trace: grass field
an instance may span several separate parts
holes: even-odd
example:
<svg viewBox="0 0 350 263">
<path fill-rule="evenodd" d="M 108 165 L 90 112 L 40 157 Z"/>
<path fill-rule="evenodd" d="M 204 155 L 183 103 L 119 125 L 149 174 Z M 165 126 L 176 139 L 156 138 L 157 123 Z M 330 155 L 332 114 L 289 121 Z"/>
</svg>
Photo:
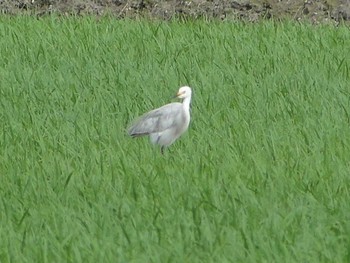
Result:
<svg viewBox="0 0 350 263">
<path fill-rule="evenodd" d="M 312 26 L 307 24 L 266 22 L 256 24 L 207 22 L 203 21 L 174 22 L 121 21 L 105 18 L 62 18 L 0 17 L 0 180 L 0 262 L 350 262 L 350 51 L 350 32 L 348 27 Z M 193 87 L 192 118 L 189 131 L 162 155 L 147 139 L 131 139 L 124 132 L 129 122 L 144 112 L 167 103 L 181 84 Z"/>
</svg>

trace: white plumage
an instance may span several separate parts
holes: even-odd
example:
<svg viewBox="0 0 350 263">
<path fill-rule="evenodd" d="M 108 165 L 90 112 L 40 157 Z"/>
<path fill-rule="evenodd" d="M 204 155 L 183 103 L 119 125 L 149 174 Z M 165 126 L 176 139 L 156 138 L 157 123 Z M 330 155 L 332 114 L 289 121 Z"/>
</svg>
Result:
<svg viewBox="0 0 350 263">
<path fill-rule="evenodd" d="M 185 86 L 180 88 L 176 95 L 177 98 L 183 99 L 182 103 L 177 102 L 168 104 L 144 114 L 128 129 L 128 134 L 133 137 L 137 137 L 147 135 L 149 135 L 152 143 L 161 145 L 161 152 L 163 155 L 164 148 L 170 145 L 186 131 L 189 125 L 190 119 L 190 114 L 189 110 L 190 106 L 192 92 L 190 87 Z"/>
</svg>

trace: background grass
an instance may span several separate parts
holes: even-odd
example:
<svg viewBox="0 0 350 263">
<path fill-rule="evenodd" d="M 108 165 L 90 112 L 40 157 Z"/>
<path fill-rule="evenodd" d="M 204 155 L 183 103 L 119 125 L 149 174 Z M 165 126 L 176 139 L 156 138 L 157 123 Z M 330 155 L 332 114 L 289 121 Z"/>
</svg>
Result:
<svg viewBox="0 0 350 263">
<path fill-rule="evenodd" d="M 0 193 L 0 262 L 350 262 L 350 139 L 349 134 L 350 84 L 350 33 L 347 27 L 313 26 L 288 22 L 280 23 L 267 22 L 256 24 L 204 22 L 153 22 L 87 18 L 81 19 L 52 17 L 39 20 L 28 17 L 0 17 L 0 120 L 1 124 L 0 137 Z M 193 87 L 192 120 L 188 133 L 169 148 L 164 156 L 145 139 L 133 140 L 125 135 L 125 127 L 136 116 L 168 102 L 178 87 L 185 84 Z"/>
</svg>

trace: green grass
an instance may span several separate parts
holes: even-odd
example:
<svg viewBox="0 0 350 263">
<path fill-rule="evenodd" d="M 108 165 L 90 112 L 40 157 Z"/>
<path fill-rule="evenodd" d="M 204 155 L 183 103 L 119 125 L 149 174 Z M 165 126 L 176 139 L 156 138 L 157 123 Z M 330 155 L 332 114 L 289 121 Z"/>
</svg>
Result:
<svg viewBox="0 0 350 263">
<path fill-rule="evenodd" d="M 0 262 L 350 262 L 350 59 L 350 30 L 345 27 L 317 26 L 287 22 L 280 23 L 266 22 L 255 24 L 207 22 L 203 21 L 176 22 L 118 21 L 106 18 L 47 18 L 39 20 L 29 17 L 0 17 L 0 180 Z M 189 131 L 167 150 L 164 156 L 146 139 L 130 139 L 124 131 L 130 121 L 144 112 L 167 103 L 181 85 L 193 86 L 192 118 Z"/>
</svg>

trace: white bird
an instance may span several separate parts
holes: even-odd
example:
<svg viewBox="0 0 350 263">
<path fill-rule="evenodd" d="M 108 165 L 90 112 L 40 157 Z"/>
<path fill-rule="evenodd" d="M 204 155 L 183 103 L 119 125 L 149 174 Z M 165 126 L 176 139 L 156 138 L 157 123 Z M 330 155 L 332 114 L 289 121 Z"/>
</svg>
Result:
<svg viewBox="0 0 350 263">
<path fill-rule="evenodd" d="M 190 87 L 184 86 L 179 89 L 175 97 L 183 99 L 182 103 L 177 102 L 168 104 L 144 114 L 128 129 L 128 134 L 133 137 L 138 137 L 146 135 L 150 135 L 150 140 L 153 144 L 157 144 L 161 146 L 161 152 L 163 155 L 165 147 L 169 146 L 187 130 L 190 122 L 190 110 L 191 94 L 192 92 Z"/>
</svg>

